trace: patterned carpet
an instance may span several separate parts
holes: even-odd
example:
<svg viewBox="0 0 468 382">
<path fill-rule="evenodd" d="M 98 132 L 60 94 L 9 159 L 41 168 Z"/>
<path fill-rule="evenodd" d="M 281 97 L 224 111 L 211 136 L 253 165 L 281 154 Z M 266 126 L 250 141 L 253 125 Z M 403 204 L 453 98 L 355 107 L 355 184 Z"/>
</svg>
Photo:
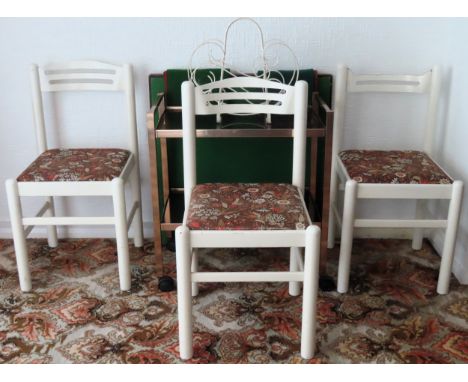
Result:
<svg viewBox="0 0 468 382">
<path fill-rule="evenodd" d="M 106 239 L 62 240 L 58 248 L 49 249 L 45 240 L 29 240 L 34 292 L 23 294 L 19 292 L 12 241 L 0 239 L 0 363 L 178 363 L 176 292 L 159 293 L 153 265 L 152 244 L 147 243 L 144 249 L 132 249 L 132 293 L 119 293 L 114 242 Z M 438 296 L 435 291 L 439 259 L 427 244 L 419 251 L 412 251 L 409 240 L 356 240 L 354 251 L 350 293 L 342 296 L 335 292 L 320 293 L 319 302 L 318 350 L 312 363 L 468 363 L 468 286 L 460 286 L 453 278 L 450 295 Z M 299 345 L 302 298 L 289 297 L 286 284 L 201 284 L 199 297 L 195 298 L 195 350 L 193 363 L 300 363 Z M 227 269 L 286 269 L 288 256 L 284 251 L 258 250 L 212 250 L 201 254 L 200 269 L 210 270 Z M 330 256 L 330 275 L 336 275 L 337 247 Z M 174 255 L 168 252 L 165 256 L 170 273 L 174 274 Z"/>
</svg>

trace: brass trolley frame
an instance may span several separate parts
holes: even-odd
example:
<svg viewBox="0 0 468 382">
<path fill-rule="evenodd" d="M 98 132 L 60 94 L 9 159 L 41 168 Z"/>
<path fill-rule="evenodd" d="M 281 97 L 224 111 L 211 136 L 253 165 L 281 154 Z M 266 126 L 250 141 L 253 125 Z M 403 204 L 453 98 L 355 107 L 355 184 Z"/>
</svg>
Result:
<svg viewBox="0 0 468 382">
<path fill-rule="evenodd" d="M 147 126 L 150 166 L 151 195 L 152 199 L 154 240 L 154 250 L 156 258 L 156 271 L 158 276 L 163 276 L 162 231 L 169 232 L 174 231 L 181 223 L 171 221 L 170 192 L 176 192 L 183 193 L 183 188 L 169 188 L 169 177 L 167 147 L 167 139 L 182 139 L 182 130 L 170 128 L 167 117 L 168 113 L 181 113 L 181 106 L 167 106 L 164 93 L 158 93 L 156 101 L 147 114 Z M 318 138 L 324 138 L 324 148 L 322 198 L 322 213 L 312 213 L 314 224 L 321 227 L 321 246 L 320 267 L 321 275 L 326 272 L 328 220 L 330 204 L 329 196 L 330 186 L 331 161 L 333 134 L 333 112 L 317 92 L 313 92 L 312 104 L 309 106 L 307 136 L 310 137 L 310 162 L 315 165 L 310 167 L 310 181 L 308 189 L 312 204 L 316 208 L 318 142 Z M 232 129 L 196 129 L 196 138 L 291 138 L 293 133 L 292 128 L 274 128 L 266 123 L 264 128 Z M 165 203 L 163 221 L 161 221 L 161 210 L 157 168 L 156 139 L 160 140 L 163 199 Z M 157 117 L 158 122 L 154 123 Z"/>
</svg>

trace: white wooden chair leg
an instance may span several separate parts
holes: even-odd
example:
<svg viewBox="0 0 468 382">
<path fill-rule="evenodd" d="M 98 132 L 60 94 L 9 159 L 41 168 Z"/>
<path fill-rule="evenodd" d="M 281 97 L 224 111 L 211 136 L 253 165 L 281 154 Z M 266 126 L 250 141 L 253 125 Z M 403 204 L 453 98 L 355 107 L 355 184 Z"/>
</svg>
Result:
<svg viewBox="0 0 468 382">
<path fill-rule="evenodd" d="M 48 246 L 54 248 L 58 246 L 57 226 L 53 225 L 49 226 L 47 226 L 48 236 Z M 49 204 L 49 207 L 45 213 L 45 217 L 46 216 L 52 217 L 55 216 L 55 208 L 54 201 L 53 197 L 47 197 L 47 200 Z"/>
<path fill-rule="evenodd" d="M 350 268 L 351 257 L 354 226 L 354 216 L 358 183 L 353 180 L 349 180 L 346 182 L 345 191 L 342 223 L 340 251 L 338 271 L 337 290 L 340 293 L 346 293 L 348 289 Z"/>
<path fill-rule="evenodd" d="M 333 208 L 334 205 L 337 205 L 338 182 L 339 182 L 338 176 L 334 170 L 332 170 L 331 174 L 330 197 L 329 215 L 328 236 L 328 240 L 327 247 L 330 249 L 334 248 L 335 244 L 336 236 L 336 220 Z"/>
<path fill-rule="evenodd" d="M 20 287 L 22 291 L 27 292 L 31 291 L 32 287 L 31 278 L 28 262 L 28 256 L 25 233 L 22 221 L 22 212 L 21 203 L 19 195 L 17 181 L 13 179 L 8 179 L 6 182 L 6 190 L 13 237 L 19 278 Z"/>
<path fill-rule="evenodd" d="M 179 330 L 179 350 L 181 359 L 186 360 L 191 359 L 193 354 L 192 321 L 192 308 L 191 285 L 191 255 L 190 232 L 187 227 L 181 226 L 175 230 L 176 252 L 177 282 L 178 308 Z"/>
<path fill-rule="evenodd" d="M 193 272 L 197 272 L 198 270 L 198 249 L 193 249 L 192 251 L 191 270 Z M 199 291 L 198 284 L 194 282 L 192 282 L 192 290 L 191 294 L 193 298 L 194 297 L 198 295 Z"/>
<path fill-rule="evenodd" d="M 301 333 L 301 356 L 305 359 L 309 359 L 313 357 L 315 352 L 316 334 L 317 297 L 318 291 L 319 268 L 320 248 L 320 229 L 316 226 L 309 226 L 306 231 L 304 268 L 303 301 L 302 326 Z"/>
<path fill-rule="evenodd" d="M 293 247 L 291 248 L 290 249 L 290 270 L 291 272 L 295 272 L 300 271 L 299 266 L 299 261 L 298 257 L 302 254 L 300 254 L 300 249 L 297 247 Z M 296 296 L 300 295 L 301 290 L 300 289 L 300 283 L 298 282 L 289 282 L 289 294 L 292 296 Z"/>
<path fill-rule="evenodd" d="M 143 228 L 142 212 L 141 199 L 141 189 L 139 175 L 139 169 L 136 164 L 131 175 L 131 184 L 132 198 L 133 202 L 138 202 L 139 207 L 138 208 L 133 219 L 133 231 L 134 243 L 135 247 L 142 247 L 144 239 Z"/>
<path fill-rule="evenodd" d="M 412 249 L 415 250 L 420 250 L 422 247 L 424 232 L 423 228 L 416 228 L 413 230 Z M 424 215 L 425 201 L 420 199 L 416 201 L 416 211 L 415 218 L 418 219 L 422 219 L 424 218 L 423 213 Z"/>
<path fill-rule="evenodd" d="M 120 289 L 124 291 L 130 290 L 131 286 L 131 279 L 129 255 L 127 221 L 126 215 L 125 192 L 123 178 L 114 178 L 112 181 L 112 193 L 114 209 L 116 238 L 118 259 L 118 264 L 120 285 Z"/>
<path fill-rule="evenodd" d="M 336 221 L 332 207 L 334 202 L 330 202 L 329 221 L 328 231 L 327 248 L 329 249 L 333 249 L 335 245 L 336 235 Z"/>
<path fill-rule="evenodd" d="M 462 200 L 463 190 L 463 182 L 458 180 L 453 183 L 452 196 L 449 207 L 445 237 L 441 260 L 441 264 L 440 268 L 437 289 L 438 294 L 447 294 L 449 290 L 452 266 L 453 262 L 455 245 Z"/>
</svg>

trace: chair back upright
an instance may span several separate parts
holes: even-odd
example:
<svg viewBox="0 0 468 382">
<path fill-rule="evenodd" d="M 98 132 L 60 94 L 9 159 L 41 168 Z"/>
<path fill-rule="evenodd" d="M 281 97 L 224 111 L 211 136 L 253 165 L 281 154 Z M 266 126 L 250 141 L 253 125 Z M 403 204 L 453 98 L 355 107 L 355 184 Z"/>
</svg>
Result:
<svg viewBox="0 0 468 382">
<path fill-rule="evenodd" d="M 190 81 L 185 81 L 182 85 L 182 114 L 183 136 L 183 163 L 185 196 L 184 194 L 185 207 L 189 205 L 192 190 L 196 183 L 196 132 L 195 115 L 228 114 L 271 114 L 294 115 L 292 184 L 298 187 L 304 193 L 305 173 L 306 138 L 307 119 L 308 85 L 306 81 L 299 81 L 293 86 L 254 77 L 235 77 L 196 86 Z"/>
<path fill-rule="evenodd" d="M 135 104 L 134 86 L 132 68 L 130 64 L 117 65 L 95 61 L 71 61 L 73 62 L 58 63 L 40 67 L 35 64 L 31 65 L 31 74 L 32 96 L 37 145 L 39 154 L 47 150 L 47 142 L 44 115 L 42 93 L 51 92 L 74 91 L 117 91 L 125 93 L 125 98 L 129 139 L 128 148 L 138 160 L 138 145 Z"/>
</svg>

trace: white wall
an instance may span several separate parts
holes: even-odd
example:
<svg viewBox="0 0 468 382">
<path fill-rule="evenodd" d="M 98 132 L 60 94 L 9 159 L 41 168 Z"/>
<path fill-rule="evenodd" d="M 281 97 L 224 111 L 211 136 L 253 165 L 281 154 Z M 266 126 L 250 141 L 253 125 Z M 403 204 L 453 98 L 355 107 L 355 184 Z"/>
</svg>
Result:
<svg viewBox="0 0 468 382">
<path fill-rule="evenodd" d="M 0 182 L 19 173 L 35 158 L 35 138 L 33 134 L 28 71 L 30 62 L 40 64 L 75 59 L 95 59 L 112 62 L 130 62 L 135 66 L 138 122 L 141 153 L 145 230 L 148 236 L 151 232 L 151 211 L 145 121 L 145 113 L 148 108 L 148 94 L 147 79 L 149 73 L 161 72 L 167 68 L 186 68 L 192 50 L 202 41 L 208 38 L 222 38 L 229 19 L 212 18 L 208 19 L 98 19 L 0 19 L 0 50 L 3 56 L 0 65 Z M 468 142 L 468 112 L 466 107 L 468 76 L 466 69 L 468 59 L 465 47 L 468 33 L 468 21 L 462 19 L 308 18 L 296 19 L 258 18 L 267 39 L 278 38 L 287 42 L 297 54 L 302 67 L 311 67 L 334 74 L 337 62 L 346 63 L 357 72 L 420 73 L 426 71 L 435 63 L 442 64 L 445 75 L 452 80 L 444 85 L 444 112 L 440 115 L 444 122 L 445 131 L 437 144 L 438 158 L 444 167 L 456 177 L 468 181 L 468 150 L 464 147 Z M 119 116 L 111 102 L 104 101 L 96 94 L 86 95 L 66 94 L 64 99 L 46 98 L 46 109 L 59 105 L 60 112 L 47 117 L 54 138 L 50 138 L 50 148 L 59 145 L 88 146 L 122 146 L 126 138 Z M 369 107 L 370 114 L 364 117 L 363 104 L 373 105 L 377 100 L 356 99 L 350 103 L 345 136 L 345 147 L 421 147 L 421 120 L 413 117 L 407 119 L 408 112 L 417 111 L 422 107 L 422 101 L 409 97 L 394 100 L 386 100 L 386 109 Z M 459 278 L 468 283 L 468 257 L 463 255 L 468 251 L 468 215 L 465 201 L 457 245 L 455 272 Z M 112 211 L 110 201 L 101 199 L 86 204 L 59 201 L 58 207 L 77 214 L 104 213 Z M 4 189 L 0 186 L 0 237 L 10 237 L 8 214 Z M 242 38 L 232 47 L 233 55 L 251 57 L 256 50 L 254 41 L 249 38 Z M 108 228 L 87 228 L 77 227 L 65 232 L 72 236 L 110 236 L 113 231 Z M 412 204 L 386 204 L 386 213 L 397 215 L 412 214 Z M 25 213 L 33 213 L 34 201 L 26 201 Z M 368 216 L 374 209 L 372 205 L 360 211 Z M 406 127 L 410 122 L 418 127 L 409 131 Z M 435 245 L 440 246 L 441 236 L 436 234 Z M 65 130 L 57 130 L 59 125 L 66 126 Z M 92 118 L 84 117 L 91 110 Z M 383 122 L 381 114 L 386 113 Z M 111 123 L 106 122 L 110 115 Z"/>
</svg>

